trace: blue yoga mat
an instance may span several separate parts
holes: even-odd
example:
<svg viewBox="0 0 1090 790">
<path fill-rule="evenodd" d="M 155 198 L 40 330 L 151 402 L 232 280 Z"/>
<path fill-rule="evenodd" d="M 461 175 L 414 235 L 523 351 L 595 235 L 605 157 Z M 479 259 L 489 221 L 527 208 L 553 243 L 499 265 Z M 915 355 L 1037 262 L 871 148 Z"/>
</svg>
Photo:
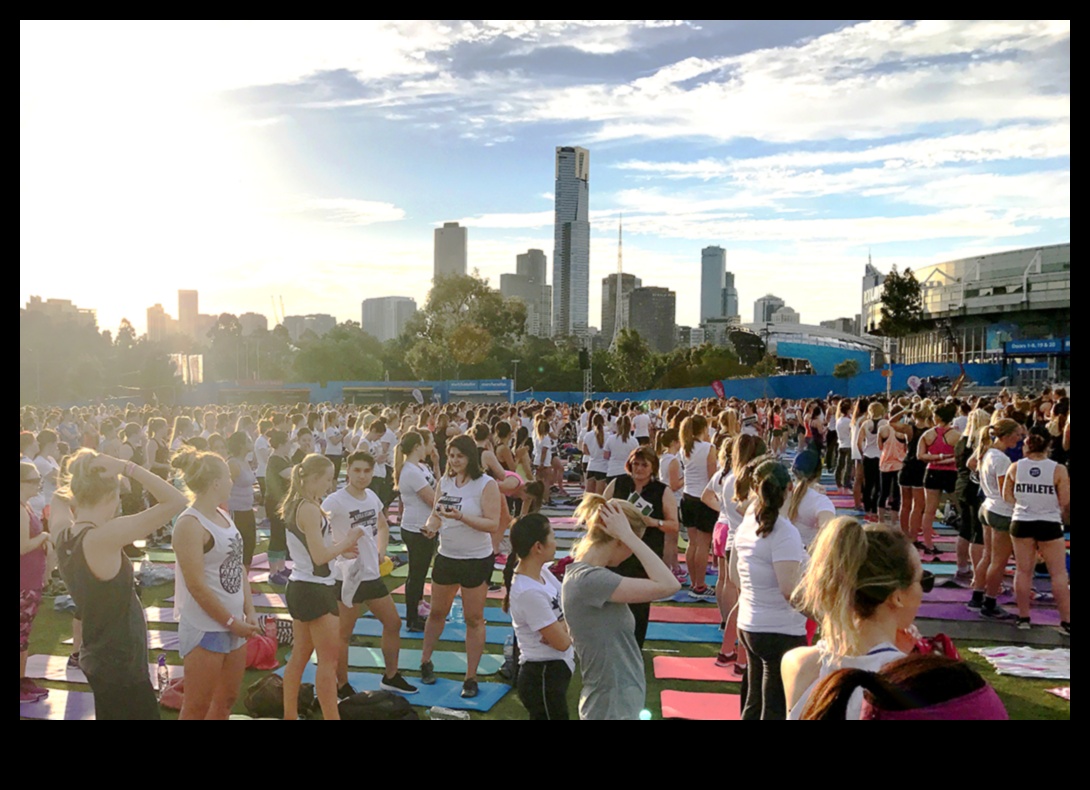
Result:
<svg viewBox="0 0 1090 790">
<path fill-rule="evenodd" d="M 369 618 L 359 618 L 353 631 L 353 635 L 366 636 L 382 636 L 382 626 L 379 621 Z M 440 640 L 446 642 L 464 642 L 466 634 L 466 626 L 462 623 L 447 622 Z M 510 626 L 498 626 L 486 625 L 486 644 L 503 645 L 507 636 L 514 634 Z M 403 624 L 400 634 L 403 639 L 423 640 L 423 632 L 408 632 Z"/>
<path fill-rule="evenodd" d="M 406 677 L 408 681 L 419 688 L 419 693 L 404 696 L 412 705 L 425 707 L 438 706 L 456 709 L 487 712 L 512 688 L 506 684 L 487 682 L 479 682 L 479 696 L 466 700 L 460 696 L 462 682 L 440 678 L 431 686 L 419 684 L 419 677 Z M 348 681 L 356 691 L 379 690 L 382 675 L 378 673 L 356 672 L 348 672 Z M 309 663 L 305 666 L 302 681 L 314 683 L 316 678 L 316 665 Z M 283 668 L 276 670 L 276 674 L 283 675 Z"/>
<path fill-rule="evenodd" d="M 385 669 L 385 663 L 381 649 L 376 647 L 349 646 L 348 666 L 358 669 Z M 441 651 L 436 651 L 431 654 L 435 672 L 464 675 L 467 669 L 467 657 L 465 653 Z M 415 672 L 421 664 L 422 650 L 402 649 L 399 653 L 399 668 L 407 672 Z M 478 664 L 478 675 L 494 675 L 504 663 L 503 655 L 484 653 Z M 317 664 L 317 656 L 315 652 L 311 657 L 310 663 Z"/>
<path fill-rule="evenodd" d="M 493 606 L 486 606 L 484 610 L 486 623 L 510 624 L 512 621 L 509 613 L 504 613 L 499 607 Z M 464 623 L 464 617 L 461 606 L 456 598 L 448 618 L 448 622 L 453 622 Z M 405 603 L 396 603 L 395 607 L 400 617 L 405 618 L 407 611 Z M 369 610 L 362 615 L 364 617 L 374 618 L 374 614 Z"/>
<path fill-rule="evenodd" d="M 646 637 L 647 641 L 669 641 L 720 644 L 724 635 L 715 624 L 668 623 L 649 622 Z"/>
</svg>

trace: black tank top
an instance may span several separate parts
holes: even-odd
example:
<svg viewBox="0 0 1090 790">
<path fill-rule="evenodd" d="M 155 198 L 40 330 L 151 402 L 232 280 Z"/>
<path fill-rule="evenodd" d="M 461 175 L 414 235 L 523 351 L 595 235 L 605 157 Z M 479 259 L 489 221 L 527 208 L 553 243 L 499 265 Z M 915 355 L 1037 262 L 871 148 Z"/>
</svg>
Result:
<svg viewBox="0 0 1090 790">
<path fill-rule="evenodd" d="M 144 447 L 135 447 L 126 441 L 123 445 L 129 448 L 132 454 L 131 461 L 138 466 L 143 467 L 146 459 Z M 131 489 L 129 496 L 134 499 L 138 499 L 142 497 L 143 489 L 142 485 L 136 481 L 131 479 L 129 481 Z"/>
<path fill-rule="evenodd" d="M 74 535 L 71 529 L 65 530 L 57 548 L 59 569 L 70 594 L 80 611 L 83 625 L 83 642 L 80 653 L 80 664 L 86 675 L 106 683 L 122 685 L 135 685 L 149 682 L 148 670 L 147 629 L 142 606 L 136 592 L 131 561 L 121 552 L 120 569 L 113 579 L 106 581 L 98 580 L 88 567 L 84 551 L 84 540 L 91 526 Z"/>
<path fill-rule="evenodd" d="M 907 441 L 905 463 L 918 462 L 917 453 L 919 436 L 920 436 L 919 428 L 914 423 L 909 425 L 911 432 L 908 437 Z"/>
<path fill-rule="evenodd" d="M 656 479 L 645 485 L 640 496 L 651 505 L 652 511 L 649 517 L 655 519 L 665 519 L 663 508 L 663 498 L 667 485 Z M 665 543 L 665 533 L 656 527 L 647 527 L 644 532 L 642 540 L 661 558 L 663 556 Z M 614 569 L 621 576 L 629 578 L 648 578 L 640 562 L 635 556 L 631 556 Z M 630 495 L 635 492 L 635 485 L 632 477 L 626 474 L 616 478 L 614 485 L 614 498 L 627 500 Z"/>
</svg>

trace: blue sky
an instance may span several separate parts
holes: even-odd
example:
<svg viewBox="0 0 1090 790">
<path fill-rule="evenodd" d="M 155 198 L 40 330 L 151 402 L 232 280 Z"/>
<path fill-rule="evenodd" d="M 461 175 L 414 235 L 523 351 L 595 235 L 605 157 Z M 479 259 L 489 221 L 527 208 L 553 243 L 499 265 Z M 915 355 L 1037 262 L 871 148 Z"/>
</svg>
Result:
<svg viewBox="0 0 1090 790">
<path fill-rule="evenodd" d="M 678 292 L 678 323 L 696 323 L 701 248 L 712 243 L 727 248 L 744 320 L 752 320 L 752 302 L 769 291 L 783 298 L 809 323 L 858 312 L 860 279 L 869 250 L 879 268 L 912 266 L 991 251 L 1070 240 L 1070 22 L 730 22 L 698 21 L 299 23 L 21 23 L 20 304 L 34 294 L 98 308 L 101 327 L 115 329 L 123 315 L 143 332 L 146 307 L 158 302 L 176 317 L 178 288 L 197 288 L 202 312 L 271 312 L 271 297 L 283 297 L 288 314 L 323 312 L 358 321 L 363 297 L 408 294 L 423 303 L 431 281 L 433 227 L 456 219 L 469 227 L 469 262 L 496 285 L 521 251 L 537 246 L 552 260 L 553 157 L 556 145 L 581 145 L 591 150 L 591 324 L 600 325 L 600 280 L 616 268 L 617 216 L 624 212 L 626 271 Z"/>
</svg>

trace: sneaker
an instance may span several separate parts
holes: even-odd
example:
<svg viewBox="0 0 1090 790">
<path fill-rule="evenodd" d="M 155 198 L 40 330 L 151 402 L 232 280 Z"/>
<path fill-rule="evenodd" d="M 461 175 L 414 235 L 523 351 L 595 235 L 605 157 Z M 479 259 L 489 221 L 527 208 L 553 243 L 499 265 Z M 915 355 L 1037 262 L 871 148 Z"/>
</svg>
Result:
<svg viewBox="0 0 1090 790">
<path fill-rule="evenodd" d="M 737 652 L 733 652 L 730 654 L 718 653 L 715 663 L 715 666 L 724 668 L 734 663 L 737 659 Z"/>
<path fill-rule="evenodd" d="M 695 601 L 714 602 L 715 600 L 715 593 L 713 588 L 706 586 L 701 590 L 692 587 L 688 592 L 689 598 Z"/>
<path fill-rule="evenodd" d="M 982 607 L 978 612 L 981 617 L 997 621 L 1008 621 L 1014 619 L 1016 616 L 1001 607 L 997 606 L 993 608 L 986 608 Z"/>
<path fill-rule="evenodd" d="M 418 688 L 408 683 L 402 676 L 400 672 L 396 672 L 394 676 L 388 678 L 384 676 L 380 683 L 380 688 L 389 691 L 408 695 L 417 693 Z"/>
<path fill-rule="evenodd" d="M 981 610 L 983 606 L 983 601 L 973 600 L 972 599 L 966 604 L 966 608 L 970 610 Z"/>
<path fill-rule="evenodd" d="M 80 657 L 79 650 L 70 654 L 67 663 L 67 668 L 80 669 Z"/>
<path fill-rule="evenodd" d="M 20 693 L 20 704 L 31 703 L 35 703 L 41 701 L 42 697 L 32 691 L 21 686 Z"/>
<path fill-rule="evenodd" d="M 414 619 L 408 620 L 405 627 L 407 632 L 417 633 L 425 631 L 425 624 L 423 620 L 415 617 Z"/>
<path fill-rule="evenodd" d="M 1059 633 L 1064 636 L 1070 637 L 1070 622 L 1061 622 L 1058 628 Z"/>
<path fill-rule="evenodd" d="M 488 592 L 497 592 L 503 589 L 503 585 L 494 582 L 489 584 L 488 588 Z"/>
<path fill-rule="evenodd" d="M 36 701 L 46 698 L 49 694 L 49 689 L 42 687 L 35 683 L 32 679 L 24 677 L 20 682 L 21 702 L 25 701 Z M 34 699 L 28 700 L 23 699 L 24 693 L 30 696 Z"/>
<path fill-rule="evenodd" d="M 272 585 L 282 587 L 287 585 L 290 575 L 290 571 L 284 570 L 269 574 L 268 582 Z"/>
<path fill-rule="evenodd" d="M 478 681 L 475 679 L 466 679 L 463 683 L 461 694 L 461 697 L 466 698 L 472 698 L 478 696 L 479 690 Z"/>
<path fill-rule="evenodd" d="M 917 549 L 922 552 L 925 548 L 924 544 L 921 541 L 917 540 L 913 542 L 913 546 Z"/>
<path fill-rule="evenodd" d="M 434 670 L 433 662 L 429 661 L 421 662 L 420 669 L 420 682 L 425 685 L 434 685 L 437 679 Z"/>
<path fill-rule="evenodd" d="M 689 580 L 687 571 L 679 567 L 673 570 L 673 573 L 678 582 L 684 586 L 688 584 Z"/>
<path fill-rule="evenodd" d="M 957 581 L 971 581 L 973 577 L 973 569 L 962 570 L 960 569 L 955 572 L 954 579 Z"/>
<path fill-rule="evenodd" d="M 337 695 L 339 700 L 342 700 L 352 696 L 357 692 L 355 690 L 350 683 L 346 683 L 337 689 Z"/>
<path fill-rule="evenodd" d="M 1031 630 L 1031 621 L 1029 617 L 1018 617 L 1016 625 L 1017 629 L 1025 631 Z"/>
<path fill-rule="evenodd" d="M 747 669 L 747 665 L 735 663 L 733 670 L 734 674 L 738 676 L 745 676 Z"/>
<path fill-rule="evenodd" d="M 422 619 L 426 619 L 429 615 L 431 610 L 430 604 L 426 601 L 419 601 L 417 608 L 417 613 L 418 617 Z"/>
<path fill-rule="evenodd" d="M 943 550 L 935 546 L 930 547 L 924 547 L 924 553 L 931 556 L 937 556 L 943 553 Z"/>
</svg>

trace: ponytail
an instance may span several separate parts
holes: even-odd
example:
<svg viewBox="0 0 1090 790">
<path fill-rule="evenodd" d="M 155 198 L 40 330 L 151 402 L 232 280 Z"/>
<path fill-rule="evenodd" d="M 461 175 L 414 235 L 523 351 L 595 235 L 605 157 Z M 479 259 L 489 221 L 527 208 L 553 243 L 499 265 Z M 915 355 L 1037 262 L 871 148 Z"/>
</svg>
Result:
<svg viewBox="0 0 1090 790">
<path fill-rule="evenodd" d="M 902 710 L 912 706 L 905 700 L 904 693 L 876 673 L 858 669 L 840 669 L 820 681 L 813 691 L 801 716 L 801 720 L 846 720 L 849 703 L 856 690 L 861 689 L 865 690 L 875 706 L 883 709 Z"/>
<path fill-rule="evenodd" d="M 604 423 L 604 419 L 601 414 L 597 413 L 592 418 L 592 425 L 596 440 L 600 449 L 604 447 L 605 443 Z"/>
<path fill-rule="evenodd" d="M 682 454 L 688 459 L 691 455 L 695 446 L 696 438 L 706 430 L 707 426 L 707 420 L 700 415 L 687 416 L 681 423 L 680 428 L 680 437 L 682 444 Z"/>
<path fill-rule="evenodd" d="M 758 483 L 757 492 L 758 498 L 756 516 L 759 526 L 757 532 L 758 537 L 763 538 L 771 535 L 786 497 L 786 492 L 790 482 L 790 476 L 782 464 L 774 460 L 763 461 L 755 470 L 754 477 Z"/>
<path fill-rule="evenodd" d="M 627 442 L 631 432 L 631 420 L 627 415 L 623 415 L 619 418 L 618 425 L 618 434 L 623 442 Z"/>
<path fill-rule="evenodd" d="M 514 573 L 520 560 L 526 558 L 531 552 L 537 543 L 543 543 L 547 540 L 551 530 L 549 519 L 540 513 L 532 513 L 521 517 L 515 521 L 511 528 L 510 535 L 512 550 L 508 556 L 503 572 L 503 581 L 505 589 L 505 594 L 502 605 L 502 611 L 508 612 L 510 605 L 510 593 Z"/>
<path fill-rule="evenodd" d="M 298 506 L 304 499 L 303 489 L 306 479 L 322 473 L 333 466 L 332 462 L 323 455 L 312 453 L 303 458 L 301 462 L 293 467 L 290 480 L 289 486 L 279 511 L 282 518 L 287 522 L 292 522 Z"/>
</svg>

